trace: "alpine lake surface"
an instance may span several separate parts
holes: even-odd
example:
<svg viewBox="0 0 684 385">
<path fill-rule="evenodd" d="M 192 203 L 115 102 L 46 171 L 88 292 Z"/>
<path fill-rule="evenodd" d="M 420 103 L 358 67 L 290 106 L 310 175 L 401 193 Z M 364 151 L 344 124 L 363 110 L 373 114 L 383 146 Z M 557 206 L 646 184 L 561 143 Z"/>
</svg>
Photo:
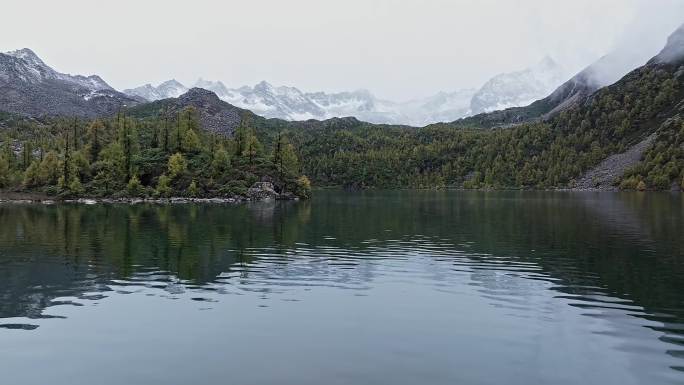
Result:
<svg viewBox="0 0 684 385">
<path fill-rule="evenodd" d="M 251 203 L 238 205 L 196 204 L 163 205 L 151 204 L 0 204 L 0 383 L 9 385 L 138 384 L 327 384 L 684 384 L 684 195 L 676 193 L 392 191 L 345 192 L 323 190 L 308 201 Z"/>
</svg>

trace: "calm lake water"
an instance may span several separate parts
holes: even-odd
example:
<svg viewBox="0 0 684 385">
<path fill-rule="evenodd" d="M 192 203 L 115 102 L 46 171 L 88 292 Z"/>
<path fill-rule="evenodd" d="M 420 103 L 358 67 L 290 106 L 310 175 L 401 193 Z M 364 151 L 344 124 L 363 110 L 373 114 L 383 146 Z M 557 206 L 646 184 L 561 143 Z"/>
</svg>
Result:
<svg viewBox="0 0 684 385">
<path fill-rule="evenodd" d="M 0 383 L 12 385 L 135 384 L 318 384 L 684 384 L 684 198 L 683 194 L 495 192 L 377 192 L 351 193 L 322 191 L 308 202 L 261 203 L 236 206 L 210 205 L 0 205 Z"/>
</svg>

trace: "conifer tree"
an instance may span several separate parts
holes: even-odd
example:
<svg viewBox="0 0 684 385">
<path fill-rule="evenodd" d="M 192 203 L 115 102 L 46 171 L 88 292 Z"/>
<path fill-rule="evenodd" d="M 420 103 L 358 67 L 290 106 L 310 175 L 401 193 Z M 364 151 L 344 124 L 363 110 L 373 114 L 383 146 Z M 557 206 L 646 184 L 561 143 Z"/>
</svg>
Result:
<svg viewBox="0 0 684 385">
<path fill-rule="evenodd" d="M 62 174 L 63 182 L 65 186 L 69 184 L 70 178 L 70 151 L 69 138 L 69 134 L 67 131 L 66 133 L 65 148 L 63 160 L 63 169 Z"/>
<path fill-rule="evenodd" d="M 97 160 L 100 152 L 102 150 L 101 137 L 101 133 L 105 127 L 100 120 L 97 119 L 91 123 L 88 129 L 88 156 L 91 163 Z"/>
<path fill-rule="evenodd" d="M 176 153 L 180 153 L 182 151 L 181 132 L 181 117 L 180 113 L 177 113 L 176 116 L 177 127 L 176 130 Z"/>
<path fill-rule="evenodd" d="M 0 188 L 4 188 L 9 186 L 11 181 L 11 169 L 7 160 L 4 155 L 0 155 Z"/>
<path fill-rule="evenodd" d="M 164 143 L 163 149 L 165 153 L 168 152 L 169 146 L 168 147 L 169 137 L 168 116 L 168 107 L 165 108 L 164 117 L 164 139 L 163 143 Z"/>
</svg>

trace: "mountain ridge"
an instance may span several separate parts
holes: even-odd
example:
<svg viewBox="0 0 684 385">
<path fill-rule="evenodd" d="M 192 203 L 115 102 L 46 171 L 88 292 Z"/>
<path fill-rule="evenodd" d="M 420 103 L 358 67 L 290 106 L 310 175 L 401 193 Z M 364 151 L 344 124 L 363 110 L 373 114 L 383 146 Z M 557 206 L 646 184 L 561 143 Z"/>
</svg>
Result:
<svg viewBox="0 0 684 385">
<path fill-rule="evenodd" d="M 59 72 L 48 66 L 31 49 L 25 48 L 0 54 L 0 109 L 6 112 L 14 113 L 25 116 L 47 116 L 66 115 L 88 117 L 113 114 L 122 107 L 138 104 L 140 100 L 130 97 L 116 90 L 110 86 L 100 77 L 96 75 L 85 76 L 81 75 L 70 75 Z"/>
<path fill-rule="evenodd" d="M 335 117 L 353 116 L 361 120 L 379 124 L 394 124 L 420 126 L 441 122 L 449 122 L 472 114 L 473 106 L 473 99 L 479 92 L 480 98 L 475 106 L 489 111 L 501 106 L 520 105 L 546 96 L 552 89 L 549 82 L 554 86 L 560 83 L 561 69 L 551 58 L 546 57 L 540 63 L 521 71 L 497 75 L 478 89 L 462 89 L 449 92 L 443 91 L 431 96 L 403 102 L 388 101 L 375 96 L 367 90 L 346 91 L 329 93 L 320 91 L 316 92 L 305 92 L 290 86 L 275 86 L 264 80 L 252 86 L 242 86 L 238 88 L 230 88 L 220 81 L 211 81 L 200 78 L 195 82 L 194 86 L 215 92 L 221 99 L 231 104 L 268 118 L 278 118 L 292 121 L 314 119 L 323 120 Z M 158 87 L 147 85 L 123 91 L 130 95 L 141 96 L 151 101 L 177 96 L 177 94 L 166 93 Z M 179 83 L 179 88 L 190 89 Z M 528 80 L 532 87 L 527 87 Z M 522 95 L 517 94 L 522 90 Z"/>
</svg>

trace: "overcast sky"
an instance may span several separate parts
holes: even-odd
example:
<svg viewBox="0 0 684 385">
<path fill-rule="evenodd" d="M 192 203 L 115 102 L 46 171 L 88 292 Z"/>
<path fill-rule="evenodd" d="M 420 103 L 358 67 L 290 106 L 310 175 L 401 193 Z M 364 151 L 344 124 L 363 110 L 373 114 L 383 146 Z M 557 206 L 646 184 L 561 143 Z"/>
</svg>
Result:
<svg viewBox="0 0 684 385">
<path fill-rule="evenodd" d="M 383 98 L 401 100 L 426 96 L 439 91 L 479 86 L 494 74 L 522 69 L 549 55 L 573 73 L 607 52 L 620 42 L 644 47 L 645 52 L 663 44 L 667 35 L 684 21 L 684 0 L 402 0 L 229 0 L 155 1 L 128 0 L 106 1 L 80 0 L 3 0 L 0 51 L 29 47 L 58 71 L 75 74 L 98 74 L 116 88 L 121 89 L 175 78 L 189 86 L 199 77 L 222 81 L 231 88 L 266 80 L 276 85 L 292 85 L 306 91 L 338 91 L 364 88 Z"/>
</svg>

